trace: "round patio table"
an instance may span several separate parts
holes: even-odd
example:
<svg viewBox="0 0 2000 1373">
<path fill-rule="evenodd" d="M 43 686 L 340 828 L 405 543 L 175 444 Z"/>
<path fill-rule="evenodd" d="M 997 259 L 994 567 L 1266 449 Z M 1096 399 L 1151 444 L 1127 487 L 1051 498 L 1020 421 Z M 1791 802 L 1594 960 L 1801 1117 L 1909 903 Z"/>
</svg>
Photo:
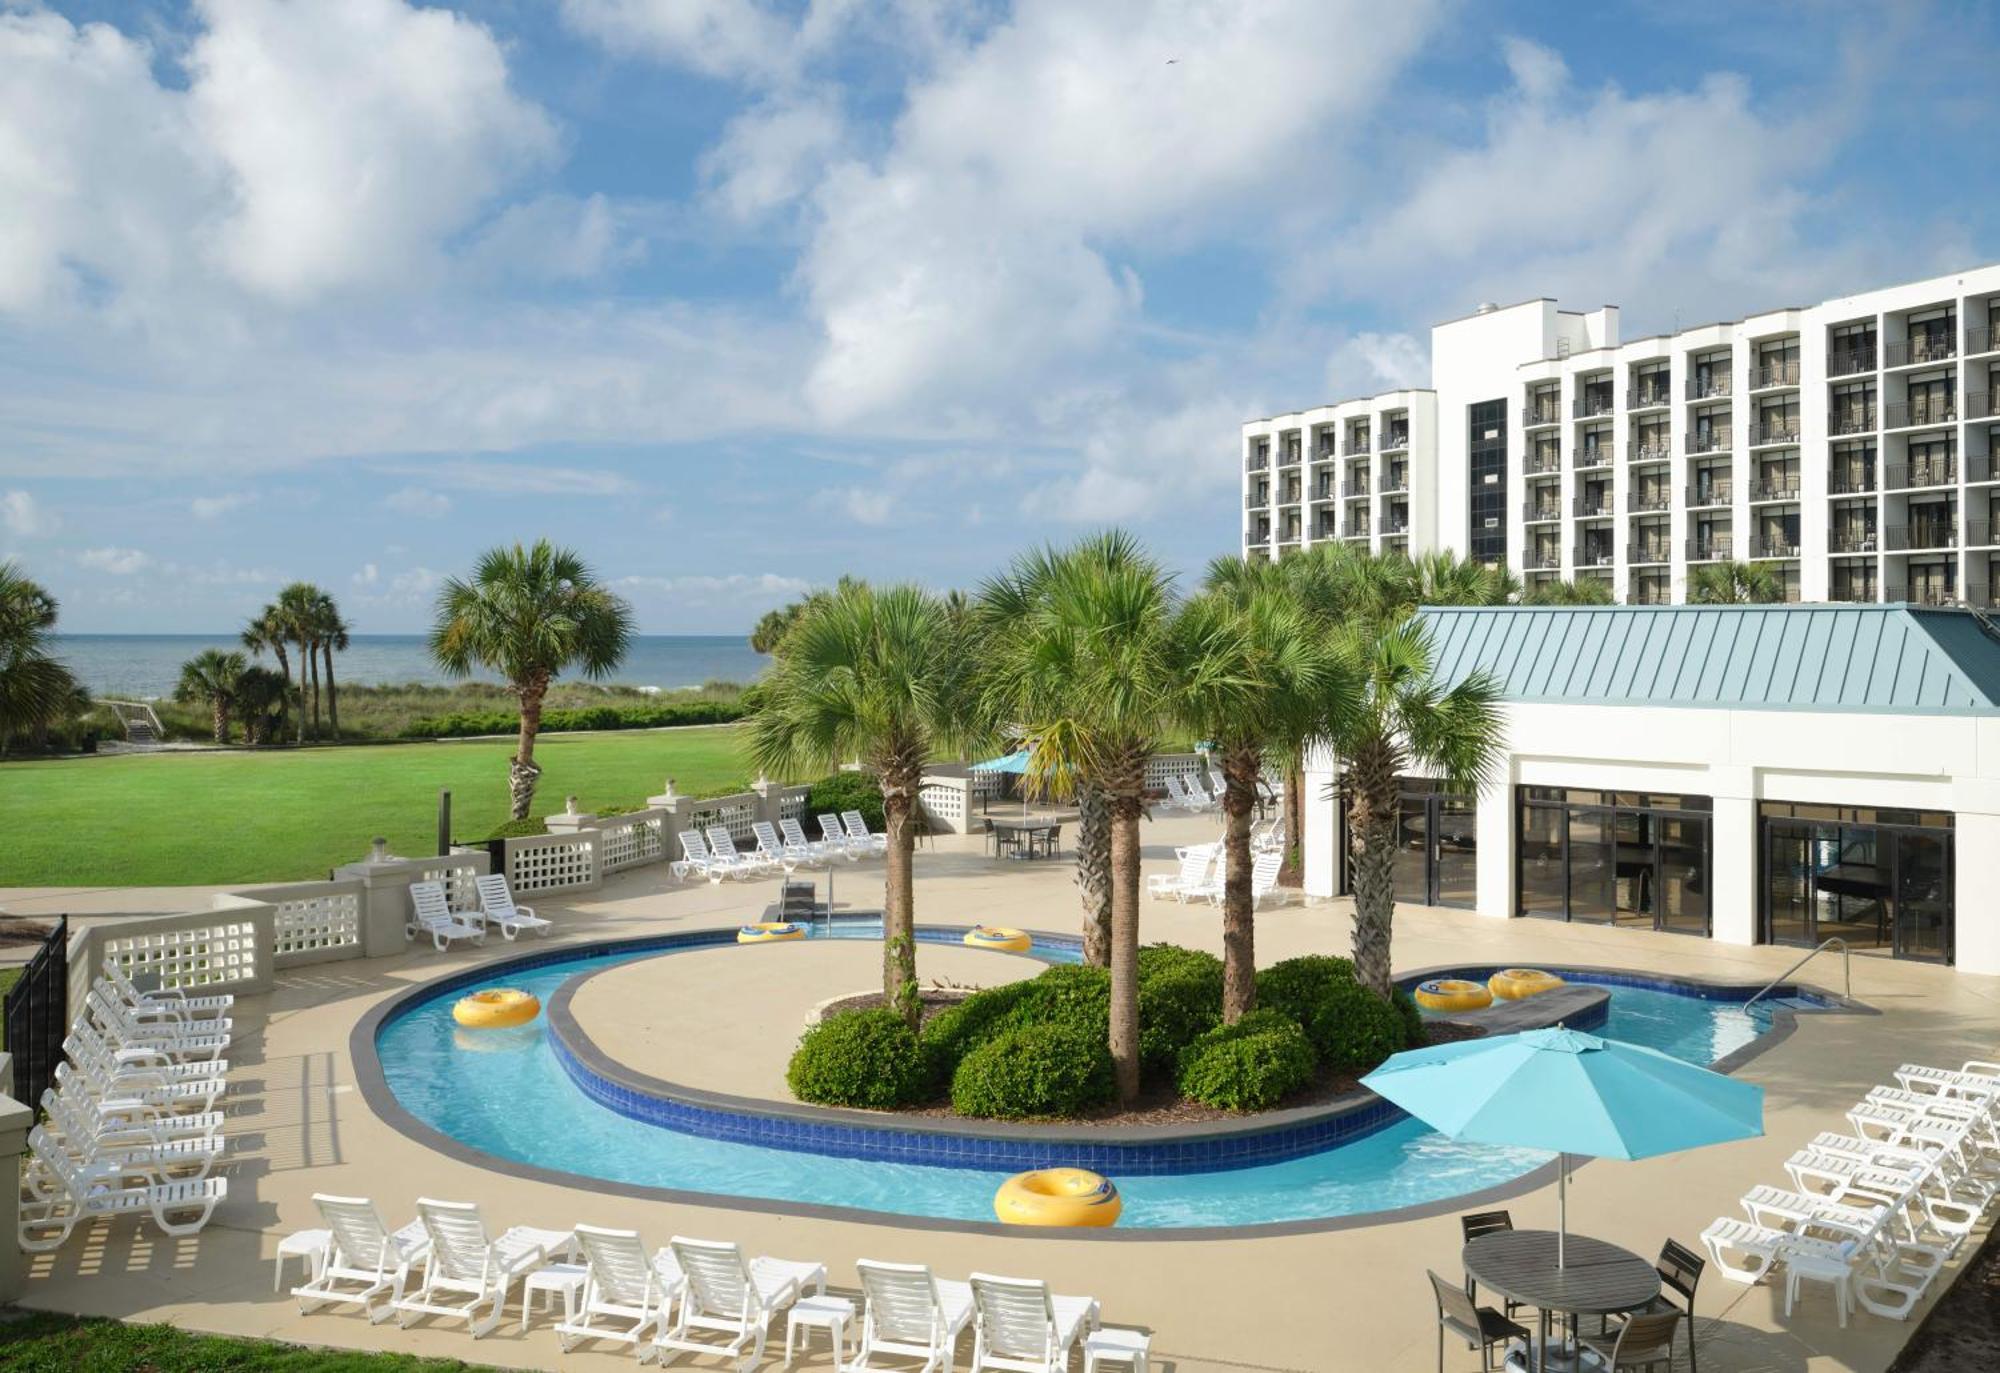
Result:
<svg viewBox="0 0 2000 1373">
<path fill-rule="evenodd" d="M 1643 1308 L 1661 1293 L 1661 1281 L 1653 1264 L 1639 1255 L 1603 1241 L 1574 1234 L 1567 1236 L 1564 1265 L 1557 1266 L 1558 1233 L 1544 1230 L 1509 1230 L 1485 1234 L 1465 1244 L 1462 1257 L 1465 1271 L 1483 1289 L 1489 1289 L 1520 1304 L 1535 1307 L 1540 1315 L 1533 1367 L 1538 1370 L 1574 1366 L 1567 1355 L 1549 1356 L 1551 1316 L 1557 1313 L 1569 1315 L 1610 1315 Z"/>
</svg>

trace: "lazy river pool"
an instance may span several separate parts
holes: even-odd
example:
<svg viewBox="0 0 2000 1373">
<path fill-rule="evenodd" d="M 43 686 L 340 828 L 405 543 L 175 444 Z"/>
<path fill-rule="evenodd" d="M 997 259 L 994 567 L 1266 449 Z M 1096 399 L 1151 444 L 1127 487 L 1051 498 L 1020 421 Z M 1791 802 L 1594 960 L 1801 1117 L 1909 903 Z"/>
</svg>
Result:
<svg viewBox="0 0 2000 1373">
<path fill-rule="evenodd" d="M 539 1019 L 500 1048 L 474 1052 L 460 1047 L 450 1010 L 465 988 L 455 982 L 408 999 L 391 1009 L 374 1036 L 384 1086 L 415 1120 L 492 1159 L 618 1184 L 959 1221 L 992 1221 L 992 1198 L 1007 1172 L 839 1157 L 698 1136 L 620 1114 L 586 1095 L 566 1070 Z M 1509 1182 L 1549 1160 L 1541 1151 L 1454 1143 L 1415 1121 L 1405 1120 L 1303 1157 L 1218 1171 L 1117 1177 L 1125 1201 L 1120 1229 L 1231 1227 L 1349 1217 L 1441 1201 Z M 1593 1032 L 1651 1046 L 1690 1062 L 1711 1063 L 1749 1044 L 1769 1030 L 1776 1007 L 1702 998 L 1686 991 L 1613 984 L 1607 1021 Z M 673 956 L 674 948 L 652 945 L 483 969 L 481 984 L 503 983 L 533 992 L 547 1004 L 566 980 L 641 958 Z M 878 924 L 815 926 L 811 938 L 880 939 Z M 1076 961 L 1074 946 L 1037 944 L 1036 955 L 1050 961 Z M 956 939 L 945 931 L 920 931 L 920 939 Z M 1593 982 L 1590 972 L 1567 972 L 1570 981 Z"/>
</svg>

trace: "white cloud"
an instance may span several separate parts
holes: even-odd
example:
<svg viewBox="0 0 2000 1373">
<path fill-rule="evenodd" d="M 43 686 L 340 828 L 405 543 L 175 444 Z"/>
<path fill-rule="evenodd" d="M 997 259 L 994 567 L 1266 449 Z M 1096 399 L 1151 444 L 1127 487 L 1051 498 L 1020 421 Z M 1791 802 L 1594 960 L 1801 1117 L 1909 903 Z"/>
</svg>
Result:
<svg viewBox="0 0 2000 1373">
<path fill-rule="evenodd" d="M 19 538 L 36 538 L 50 534 L 60 527 L 60 520 L 51 512 L 45 510 L 32 494 L 23 490 L 9 490 L 0 494 L 0 526 Z"/>
<path fill-rule="evenodd" d="M 428 602 L 441 580 L 439 574 L 425 566 L 410 567 L 396 573 L 386 573 L 378 563 L 365 561 L 349 578 L 355 600 L 361 604 L 376 607 L 409 607 Z"/>
<path fill-rule="evenodd" d="M 644 239 L 628 231 L 623 212 L 601 193 L 581 198 L 552 194 L 506 208 L 477 238 L 465 255 L 472 271 L 539 282 L 580 282 L 597 278 L 613 268 L 638 261 L 646 255 Z"/>
<path fill-rule="evenodd" d="M 453 490 L 496 494 L 603 496 L 623 494 L 633 489 L 631 481 L 615 472 L 550 465 L 467 459 L 444 459 L 433 462 L 407 465 L 386 465 L 380 470 L 421 478 L 429 485 Z"/>
<path fill-rule="evenodd" d="M 380 581 L 380 570 L 377 564 L 368 561 L 350 578 L 351 582 L 359 588 L 367 588 L 377 585 Z"/>
<path fill-rule="evenodd" d="M 385 496 L 381 504 L 395 513 L 418 518 L 437 518 L 448 514 L 453 506 L 450 499 L 442 494 L 419 487 L 412 486 L 402 488 Z"/>
<path fill-rule="evenodd" d="M 254 502 L 257 498 L 254 493 L 242 492 L 231 492 L 193 498 L 189 503 L 190 513 L 199 520 L 212 521 Z"/>
<path fill-rule="evenodd" d="M 799 578 L 770 573 L 754 574 L 737 573 L 720 575 L 698 574 L 671 576 L 631 574 L 616 578 L 614 584 L 629 593 L 666 599 L 746 601 L 775 604 L 794 598 L 811 589 L 812 583 Z"/>
<path fill-rule="evenodd" d="M 897 510 L 893 492 L 881 487 L 847 487 L 830 490 L 826 495 L 836 509 L 848 519 L 860 524 L 879 527 L 888 524 Z"/>
<path fill-rule="evenodd" d="M 111 546 L 83 550 L 76 555 L 78 563 L 87 568 L 117 576 L 127 576 L 135 574 L 151 564 L 151 557 L 141 550 Z"/>
<path fill-rule="evenodd" d="M 1364 331 L 1341 341 L 1328 358 L 1326 367 L 1327 397 L 1334 400 L 1403 388 L 1428 386 L 1430 377 L 1428 345 L 1406 332 L 1389 334 Z"/>
<path fill-rule="evenodd" d="M 750 222 L 796 201 L 809 192 L 846 139 L 844 119 L 837 101 L 824 92 L 803 96 L 786 96 L 758 105 L 731 120 L 718 144 L 701 157 L 700 169 L 710 200 L 737 222 Z"/>
<path fill-rule="evenodd" d="M 561 0 L 561 15 L 569 27 L 615 51 L 650 57 L 708 75 L 722 77 L 772 76 L 790 67 L 798 31 L 757 0 Z"/>
</svg>

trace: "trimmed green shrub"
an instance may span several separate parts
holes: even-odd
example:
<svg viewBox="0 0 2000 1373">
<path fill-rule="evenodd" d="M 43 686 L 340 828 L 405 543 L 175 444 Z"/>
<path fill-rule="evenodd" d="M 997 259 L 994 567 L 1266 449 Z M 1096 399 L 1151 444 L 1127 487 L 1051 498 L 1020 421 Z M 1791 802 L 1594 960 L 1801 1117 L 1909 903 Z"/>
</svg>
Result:
<svg viewBox="0 0 2000 1373">
<path fill-rule="evenodd" d="M 1178 1055 L 1185 1047 L 1221 1023 L 1224 967 L 1219 959 L 1205 952 L 1165 944 L 1148 946 L 1139 950 L 1138 969 L 1141 1062 L 1144 1073 L 1165 1078 L 1175 1073 Z"/>
<path fill-rule="evenodd" d="M 836 773 L 812 783 L 807 794 L 805 814 L 810 817 L 826 814 L 838 815 L 848 810 L 858 810 L 872 832 L 882 832 L 887 828 L 880 784 L 872 774 L 860 771 Z"/>
<path fill-rule="evenodd" d="M 963 1057 L 979 1045 L 1014 1024 L 1013 1015 L 1031 982 L 1023 981 L 978 991 L 930 1018 L 923 1026 L 920 1039 L 937 1089 L 945 1090 Z"/>
<path fill-rule="evenodd" d="M 603 731 L 733 722 L 745 714 L 741 701 L 694 700 L 550 709 L 543 711 L 540 728 L 545 732 L 568 731 Z M 403 738 L 442 738 L 513 734 L 519 730 L 518 712 L 497 710 L 493 711 L 466 711 L 415 718 L 402 730 Z"/>
<path fill-rule="evenodd" d="M 1116 1094 L 1115 1071 L 1104 1038 L 1065 1023 L 1018 1025 L 974 1048 L 960 1063 L 952 1078 L 951 1097 L 954 1109 L 964 1116 L 1008 1119 L 1071 1117 L 1111 1100 Z"/>
<path fill-rule="evenodd" d="M 1280 962 L 1257 975 L 1258 1006 L 1278 1011 L 1299 1024 L 1324 1065 L 1350 1074 L 1364 1072 L 1409 1043 L 1404 1013 L 1393 1001 L 1385 1001 L 1356 982 L 1351 961 L 1331 956 L 1308 956 Z"/>
<path fill-rule="evenodd" d="M 510 819 L 496 826 L 486 837 L 487 841 L 511 838 L 543 836 L 547 833 L 544 818 L 531 816 L 518 819 Z"/>
<path fill-rule="evenodd" d="M 1179 1054 L 1178 1087 L 1184 1096 L 1212 1107 L 1235 1111 L 1265 1110 L 1312 1082 L 1316 1069 L 1316 1053 L 1301 1027 L 1278 1011 L 1258 1010 L 1246 1015 L 1234 1025 L 1221 1026 L 1193 1041 Z"/>
<path fill-rule="evenodd" d="M 804 1032 L 787 1069 L 787 1083 L 798 1100 L 832 1106 L 887 1109 L 919 1102 L 930 1094 L 932 1082 L 918 1037 L 897 1014 L 887 1008 L 846 1012 L 825 1018 Z"/>
<path fill-rule="evenodd" d="M 1109 1031 L 1110 974 L 1107 969 L 1080 964 L 1052 966 L 1026 983 L 1014 1017 L 1021 1023 L 1059 1024 L 1105 1039 Z"/>
<path fill-rule="evenodd" d="M 1428 1032 L 1421 1011 L 1412 994 L 1406 989 L 1396 988 L 1393 995 L 1394 1003 L 1403 1020 L 1405 1035 L 1404 1048 L 1417 1047 L 1427 1042 Z"/>
</svg>

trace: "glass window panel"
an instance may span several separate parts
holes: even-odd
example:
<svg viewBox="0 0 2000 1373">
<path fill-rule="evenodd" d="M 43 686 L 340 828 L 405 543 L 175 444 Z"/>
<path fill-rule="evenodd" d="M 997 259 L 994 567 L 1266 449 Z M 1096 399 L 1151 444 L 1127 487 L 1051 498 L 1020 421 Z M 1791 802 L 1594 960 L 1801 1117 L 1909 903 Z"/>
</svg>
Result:
<svg viewBox="0 0 2000 1373">
<path fill-rule="evenodd" d="M 1477 901 L 1477 808 L 1471 797 L 1439 796 L 1436 804 L 1434 829 L 1435 902 L 1442 906 L 1473 908 Z"/>
<path fill-rule="evenodd" d="M 1572 809 L 1567 816 L 1568 859 L 1567 884 L 1569 918 L 1574 921 L 1607 922 L 1613 920 L 1613 885 L 1614 861 L 1611 813 L 1603 810 Z"/>
<path fill-rule="evenodd" d="M 1564 918 L 1563 810 L 1545 806 L 1523 806 L 1520 811 L 1520 832 L 1517 855 L 1520 912 L 1525 915 L 1559 919 Z"/>
<path fill-rule="evenodd" d="M 1707 936 L 1709 932 L 1708 820 L 1673 817 L 1661 820 L 1658 881 L 1659 887 L 1658 911 L 1660 928 L 1675 932 Z"/>
</svg>

